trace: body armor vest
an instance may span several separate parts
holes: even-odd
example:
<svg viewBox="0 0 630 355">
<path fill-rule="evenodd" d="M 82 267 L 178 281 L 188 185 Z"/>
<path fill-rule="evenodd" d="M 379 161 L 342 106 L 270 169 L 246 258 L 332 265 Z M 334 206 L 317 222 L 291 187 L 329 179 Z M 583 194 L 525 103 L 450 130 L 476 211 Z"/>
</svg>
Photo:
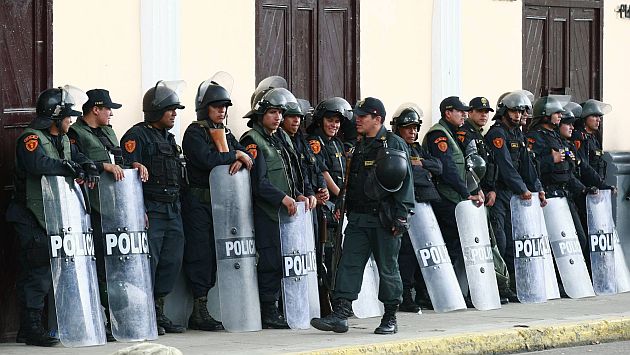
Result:
<svg viewBox="0 0 630 355">
<path fill-rule="evenodd" d="M 161 130 L 153 128 L 145 123 L 141 123 L 141 130 L 139 131 L 143 137 L 142 160 L 149 172 L 149 180 L 143 184 L 145 198 L 160 202 L 176 202 L 178 197 L 180 186 L 182 170 L 182 165 L 179 157 L 180 150 L 176 143 L 173 135 L 169 133 L 167 137 L 164 136 Z"/>
<path fill-rule="evenodd" d="M 431 127 L 427 133 L 424 144 L 426 144 L 426 138 L 431 131 L 440 131 L 444 132 L 448 140 L 448 145 L 451 149 L 452 157 L 457 169 L 460 179 L 465 182 L 466 180 L 466 171 L 465 158 L 461 148 L 450 130 L 441 119 L 439 122 Z M 462 196 L 448 184 L 444 183 L 442 179 L 438 176 L 437 181 L 437 189 L 443 197 L 456 204 L 464 200 Z"/>
<path fill-rule="evenodd" d="M 104 144 L 99 137 L 95 135 L 91 128 L 81 119 L 79 119 L 69 127 L 76 133 L 82 149 L 83 149 L 82 153 L 86 155 L 91 160 L 95 162 L 101 162 L 112 163 L 109 148 L 112 147 L 119 147 L 119 142 L 113 130 L 110 126 L 104 126 L 100 128 L 109 142 L 109 147 Z"/>
</svg>

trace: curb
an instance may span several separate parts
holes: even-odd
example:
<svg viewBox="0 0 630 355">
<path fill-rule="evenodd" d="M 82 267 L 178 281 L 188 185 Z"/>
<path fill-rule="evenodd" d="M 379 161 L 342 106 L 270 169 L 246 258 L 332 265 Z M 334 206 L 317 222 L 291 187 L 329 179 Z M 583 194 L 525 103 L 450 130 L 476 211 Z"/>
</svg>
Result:
<svg viewBox="0 0 630 355">
<path fill-rule="evenodd" d="M 624 318 L 613 318 L 602 320 L 586 321 L 574 323 L 561 323 L 548 326 L 518 327 L 503 330 L 486 332 L 478 332 L 420 339 L 402 340 L 391 342 L 347 346 L 299 353 L 316 355 L 335 354 L 398 353 L 431 354 L 485 354 L 512 353 L 526 351 L 537 351 L 546 349 L 603 343 L 630 339 L 630 319 Z"/>
</svg>

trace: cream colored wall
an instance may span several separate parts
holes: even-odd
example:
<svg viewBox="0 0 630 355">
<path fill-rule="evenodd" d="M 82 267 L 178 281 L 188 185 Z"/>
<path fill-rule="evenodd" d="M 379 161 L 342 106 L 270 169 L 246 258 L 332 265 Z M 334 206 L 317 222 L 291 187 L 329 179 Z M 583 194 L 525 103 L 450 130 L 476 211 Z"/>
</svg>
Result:
<svg viewBox="0 0 630 355">
<path fill-rule="evenodd" d="M 53 2 L 53 84 L 57 86 L 68 84 L 77 86 L 85 91 L 94 88 L 104 88 L 109 90 L 113 101 L 123 104 L 122 108 L 115 111 L 111 123 L 119 138 L 134 123 L 142 119 L 141 110 L 142 90 L 141 85 L 140 0 L 61 0 Z"/>
<path fill-rule="evenodd" d="M 630 73 L 628 69 L 627 44 L 630 37 L 630 18 L 620 18 L 616 11 L 621 3 L 627 3 L 627 1 L 607 0 L 604 4 L 604 17 L 603 22 L 604 26 L 603 41 L 603 101 L 611 104 L 613 109 L 611 113 L 605 116 L 604 132 L 604 150 L 630 151 L 630 141 L 624 133 L 627 129 L 627 115 L 624 109 L 628 103 L 629 98 L 628 82 L 630 82 Z"/>
<path fill-rule="evenodd" d="M 228 113 L 228 125 L 233 131 L 237 139 L 247 130 L 246 120 L 241 117 L 250 110 L 250 95 L 255 88 L 255 1 L 223 1 L 181 0 L 181 69 L 182 77 L 188 84 L 182 99 L 187 108 L 180 114 L 182 135 L 190 122 L 195 119 L 194 100 L 199 84 L 219 71 L 229 72 L 235 80 L 231 96 L 234 106 L 230 107 Z"/>
<path fill-rule="evenodd" d="M 386 121 L 388 126 L 393 114 L 400 104 L 413 101 L 423 109 L 425 116 L 430 116 L 431 94 L 431 23 L 432 2 L 427 0 L 361 0 L 360 6 L 360 88 L 362 97 L 372 96 L 381 99 L 385 105 L 387 114 Z M 426 131 L 430 125 L 424 124 L 421 131 Z"/>
<path fill-rule="evenodd" d="M 488 98 L 494 108 L 499 96 L 505 92 L 522 88 L 522 1 L 477 0 L 473 1 L 462 0 L 462 76 L 462 98 L 467 104 L 472 97 L 483 96 Z M 493 123 L 489 121 L 488 126 Z"/>
</svg>

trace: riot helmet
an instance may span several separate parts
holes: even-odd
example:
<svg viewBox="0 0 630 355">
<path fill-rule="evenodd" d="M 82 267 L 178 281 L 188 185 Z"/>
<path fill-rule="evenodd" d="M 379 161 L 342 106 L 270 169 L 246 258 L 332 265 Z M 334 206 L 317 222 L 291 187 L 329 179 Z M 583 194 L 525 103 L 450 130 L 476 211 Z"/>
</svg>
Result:
<svg viewBox="0 0 630 355">
<path fill-rule="evenodd" d="M 553 113 L 563 112 L 564 110 L 563 106 L 567 104 L 570 100 L 570 96 L 564 95 L 550 95 L 548 96 L 540 97 L 535 103 L 533 109 L 533 117 L 535 118 L 550 117 Z"/>
<path fill-rule="evenodd" d="M 250 101 L 252 109 L 257 101 L 258 102 L 261 98 L 263 93 L 272 88 L 283 88 L 288 89 L 288 85 L 286 80 L 280 76 L 275 75 L 271 76 L 265 78 L 261 80 L 252 94 Z"/>
<path fill-rule="evenodd" d="M 570 124 L 574 123 L 576 119 L 578 119 L 581 115 L 582 111 L 582 107 L 578 104 L 574 102 L 569 102 L 564 106 L 564 110 L 562 114 L 561 122 L 559 123 L 564 124 Z"/>
<path fill-rule="evenodd" d="M 401 105 L 396 110 L 390 123 L 392 127 L 392 131 L 397 134 L 398 128 L 411 125 L 417 125 L 419 130 L 422 123 L 423 113 L 422 109 L 413 103 L 405 103 Z"/>
<path fill-rule="evenodd" d="M 307 133 L 312 133 L 317 128 L 322 126 L 323 118 L 326 117 L 336 116 L 340 119 L 340 123 L 352 119 L 352 107 L 346 100 L 340 97 L 332 97 L 322 101 L 318 104 L 313 113 L 313 120 L 307 129 Z"/>
<path fill-rule="evenodd" d="M 493 120 L 497 120 L 504 116 L 508 109 L 512 110 L 516 110 L 530 113 L 532 106 L 532 102 L 534 97 L 532 93 L 526 90 L 516 90 L 514 91 L 505 93 L 500 96 L 497 102 L 497 108 L 495 116 L 494 114 Z"/>
<path fill-rule="evenodd" d="M 143 98 L 143 111 L 145 114 L 145 120 L 149 122 L 155 122 L 160 120 L 164 112 L 170 109 L 183 109 L 186 107 L 181 104 L 177 91 L 186 84 L 182 81 L 163 81 L 161 80 L 156 83 L 157 84 L 146 92 Z"/>
<path fill-rule="evenodd" d="M 612 111 L 612 106 L 610 105 L 594 99 L 590 99 L 581 104 L 582 110 L 581 114 L 579 117 L 583 119 L 587 118 L 589 116 L 593 115 L 600 116 L 604 116 Z"/>
<path fill-rule="evenodd" d="M 48 129 L 52 124 L 54 120 L 58 126 L 60 121 L 66 117 L 73 116 L 81 116 L 81 112 L 74 110 L 73 107 L 75 105 L 76 101 L 70 92 L 75 88 L 68 85 L 64 87 L 52 88 L 43 91 L 38 97 L 36 105 L 36 111 L 37 117 L 31 122 L 30 127 L 37 129 Z M 77 88 L 78 93 L 82 91 Z"/>
<path fill-rule="evenodd" d="M 209 105 L 230 107 L 232 104 L 230 94 L 233 84 L 233 77 L 228 73 L 221 71 L 214 74 L 211 78 L 206 80 L 199 85 L 195 101 L 195 112 L 196 110 L 198 120 L 203 120 L 208 118 L 208 114 L 207 109 Z"/>
<path fill-rule="evenodd" d="M 382 147 L 377 153 L 373 167 L 368 174 L 364 189 L 365 194 L 370 198 L 376 200 L 380 200 L 389 193 L 393 193 L 399 190 L 402 186 L 405 178 L 408 172 L 408 164 L 406 152 L 397 149 L 386 147 Z"/>
</svg>

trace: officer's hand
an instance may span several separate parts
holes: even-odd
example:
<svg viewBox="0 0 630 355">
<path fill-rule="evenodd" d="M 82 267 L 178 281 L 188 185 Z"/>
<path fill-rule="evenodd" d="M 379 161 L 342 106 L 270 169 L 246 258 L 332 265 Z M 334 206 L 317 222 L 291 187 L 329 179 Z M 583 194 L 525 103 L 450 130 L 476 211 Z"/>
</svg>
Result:
<svg viewBox="0 0 630 355">
<path fill-rule="evenodd" d="M 103 167 L 104 171 L 105 171 L 112 174 L 115 180 L 116 181 L 120 181 L 124 179 L 124 173 L 123 169 L 119 166 L 115 164 L 107 163 L 103 163 Z"/>
<path fill-rule="evenodd" d="M 520 197 L 523 200 L 530 200 L 532 197 L 532 193 L 528 190 L 527 190 L 521 194 Z"/>
<path fill-rule="evenodd" d="M 420 159 L 414 159 L 416 160 L 412 160 L 411 163 L 414 167 L 415 166 L 423 167 L 422 160 Z"/>
<path fill-rule="evenodd" d="M 79 164 L 71 160 L 63 160 L 62 163 L 65 168 L 69 171 L 71 177 L 76 179 L 79 180 L 83 180 L 85 174 L 83 170 Z"/>
<path fill-rule="evenodd" d="M 243 164 L 244 164 L 248 171 L 253 167 L 253 159 L 247 154 L 237 149 L 236 153 L 236 157 L 237 161 L 239 161 Z"/>
<path fill-rule="evenodd" d="M 144 165 L 137 162 L 135 162 L 132 164 L 132 168 L 137 169 L 138 169 L 139 174 L 139 178 L 140 178 L 142 182 L 144 182 L 148 181 L 149 175 L 147 168 Z"/>
<path fill-rule="evenodd" d="M 564 154 L 554 149 L 552 149 L 551 152 L 553 158 L 553 162 L 556 163 L 562 162 L 566 159 L 565 158 Z"/>
<path fill-rule="evenodd" d="M 317 200 L 315 196 L 313 195 L 309 195 L 308 197 L 307 195 L 308 205 L 308 209 L 310 210 L 314 209 L 317 205 Z"/>
<path fill-rule="evenodd" d="M 392 223 L 393 223 L 391 230 L 394 237 L 400 236 L 400 235 L 404 234 L 408 230 L 410 226 L 407 220 L 407 218 L 399 217 L 394 219 Z"/>
<path fill-rule="evenodd" d="M 303 195 L 300 195 L 295 199 L 299 202 L 304 202 L 305 204 L 305 210 L 309 210 L 311 206 L 309 205 L 310 201 L 307 197 Z"/>
<path fill-rule="evenodd" d="M 482 206 L 484 201 L 483 194 L 480 190 L 480 193 L 476 195 L 470 195 L 467 199 L 473 201 L 476 207 L 480 207 Z"/>
<path fill-rule="evenodd" d="M 145 212 L 144 217 L 145 225 L 145 229 L 147 229 L 148 231 L 149 225 L 149 221 L 148 216 Z"/>
<path fill-rule="evenodd" d="M 486 206 L 491 207 L 495 204 L 496 198 L 496 192 L 494 191 L 489 191 L 486 196 L 485 202 Z"/>
<path fill-rule="evenodd" d="M 296 200 L 287 195 L 282 199 L 282 203 L 287 209 L 289 216 L 292 216 L 296 214 L 297 210 Z"/>
<path fill-rule="evenodd" d="M 327 188 L 321 188 L 316 192 L 317 204 L 322 205 L 324 205 L 326 201 L 328 201 L 330 196 Z"/>
<path fill-rule="evenodd" d="M 98 182 L 100 178 L 97 167 L 96 166 L 93 162 L 83 163 L 83 168 L 86 174 L 85 181 L 87 184 L 88 188 L 93 189 L 96 185 Z"/>
<path fill-rule="evenodd" d="M 599 193 L 599 189 L 597 187 L 593 186 L 592 186 L 584 189 L 583 194 L 590 194 L 592 195 L 597 194 Z"/>
<path fill-rule="evenodd" d="M 539 194 L 540 205 L 541 207 L 545 207 L 547 205 L 547 201 L 545 196 L 545 192 L 544 191 L 540 191 Z M 530 194 L 530 199 L 531 197 L 531 192 Z"/>
<path fill-rule="evenodd" d="M 600 187 L 600 190 L 610 190 L 613 196 L 617 194 L 617 187 L 612 185 L 604 185 Z"/>
<path fill-rule="evenodd" d="M 230 165 L 229 170 L 229 174 L 232 175 L 236 174 L 241 168 L 242 168 L 243 164 L 240 160 L 236 160 Z"/>
</svg>

